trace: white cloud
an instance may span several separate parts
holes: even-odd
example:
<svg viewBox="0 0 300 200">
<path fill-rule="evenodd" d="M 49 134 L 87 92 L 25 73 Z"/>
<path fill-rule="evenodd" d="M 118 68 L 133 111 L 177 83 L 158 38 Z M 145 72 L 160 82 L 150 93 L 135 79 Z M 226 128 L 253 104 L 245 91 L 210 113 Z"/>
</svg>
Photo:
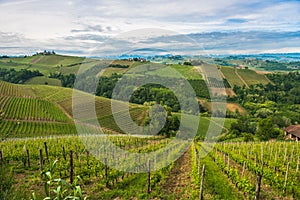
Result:
<svg viewBox="0 0 300 200">
<path fill-rule="evenodd" d="M 245 32 L 255 30 L 264 31 L 298 31 L 300 26 L 300 1 L 269 0 L 265 1 L 255 0 L 246 1 L 234 0 L 213 0 L 207 1 L 199 0 L 173 1 L 169 0 L 163 1 L 158 0 L 140 1 L 135 0 L 123 1 L 104 1 L 92 0 L 88 1 L 78 0 L 60 1 L 56 0 L 52 1 L 21 0 L 19 1 L 0 1 L 0 29 L 3 33 L 0 37 L 0 45 L 6 43 L 6 46 L 33 47 L 60 49 L 66 50 L 79 48 L 78 50 L 87 51 L 92 45 L 99 44 L 105 39 L 109 37 L 113 37 L 121 33 L 138 29 L 151 28 L 161 28 L 184 34 L 207 32 L 228 32 L 243 31 Z M 16 39 L 9 40 L 4 37 L 5 33 Z M 229 45 L 229 41 L 221 41 L 221 45 Z M 148 32 L 148 37 L 136 39 L 141 41 L 151 37 Z M 213 45 L 216 41 L 208 41 L 206 42 Z M 251 39 L 244 36 L 244 42 Z M 280 45 L 290 45 L 285 42 Z M 289 47 L 281 46 L 283 49 Z"/>
</svg>

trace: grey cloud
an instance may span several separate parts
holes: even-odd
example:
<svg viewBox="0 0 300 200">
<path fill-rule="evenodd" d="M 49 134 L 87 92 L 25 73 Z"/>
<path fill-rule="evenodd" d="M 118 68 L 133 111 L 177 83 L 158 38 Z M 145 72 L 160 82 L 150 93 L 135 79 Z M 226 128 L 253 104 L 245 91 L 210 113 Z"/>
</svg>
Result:
<svg viewBox="0 0 300 200">
<path fill-rule="evenodd" d="M 92 32 L 100 32 L 98 33 L 106 32 L 110 32 L 112 31 L 112 27 L 108 26 L 103 27 L 102 25 L 86 25 L 86 28 L 82 29 L 72 29 L 71 32 L 74 33 L 80 33 L 87 32 L 85 33 Z"/>
<path fill-rule="evenodd" d="M 22 42 L 22 40 L 26 39 L 20 34 L 16 33 L 4 32 L 0 32 L 0 44 L 13 44 Z"/>
<path fill-rule="evenodd" d="M 79 34 L 81 35 L 70 36 L 64 37 L 64 39 L 69 41 L 72 40 L 90 40 L 98 42 L 101 42 L 107 39 L 108 38 L 100 35 L 92 34 Z"/>
</svg>

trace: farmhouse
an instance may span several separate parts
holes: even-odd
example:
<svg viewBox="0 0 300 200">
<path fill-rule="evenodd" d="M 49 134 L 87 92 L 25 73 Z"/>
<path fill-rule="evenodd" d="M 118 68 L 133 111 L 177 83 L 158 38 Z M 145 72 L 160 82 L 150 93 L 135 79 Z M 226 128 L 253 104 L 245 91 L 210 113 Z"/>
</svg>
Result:
<svg viewBox="0 0 300 200">
<path fill-rule="evenodd" d="M 284 129 L 285 133 L 285 139 L 296 140 L 296 141 L 300 141 L 300 125 L 292 125 Z"/>
<path fill-rule="evenodd" d="M 235 67 L 238 69 L 243 69 L 245 67 L 242 65 L 240 65 Z"/>
</svg>

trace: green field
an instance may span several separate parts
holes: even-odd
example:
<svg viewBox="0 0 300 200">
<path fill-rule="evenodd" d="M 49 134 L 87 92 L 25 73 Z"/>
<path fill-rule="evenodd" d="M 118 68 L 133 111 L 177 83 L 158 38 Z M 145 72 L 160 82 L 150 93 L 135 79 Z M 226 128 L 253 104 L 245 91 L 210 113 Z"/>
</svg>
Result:
<svg viewBox="0 0 300 200">
<path fill-rule="evenodd" d="M 37 70 L 47 76 L 51 73 L 57 73 L 61 72 L 63 74 L 77 73 L 78 69 L 83 66 L 85 68 L 94 66 L 100 62 L 94 59 L 87 59 L 82 57 L 78 57 L 59 55 L 37 55 L 35 56 L 22 57 L 14 58 L 4 58 L 0 59 L 0 68 L 4 68 L 8 69 L 13 68 L 17 70 L 25 69 L 32 70 Z"/>
<path fill-rule="evenodd" d="M 34 85 L 48 85 L 57 86 L 61 86 L 61 81 L 57 79 L 45 77 L 46 76 L 43 76 L 39 77 L 35 77 L 25 82 L 25 84 Z"/>
<path fill-rule="evenodd" d="M 183 75 L 186 79 L 191 80 L 200 80 L 202 79 L 202 75 L 200 73 L 196 68 L 192 66 L 178 65 L 171 65 L 171 67 Z"/>
</svg>

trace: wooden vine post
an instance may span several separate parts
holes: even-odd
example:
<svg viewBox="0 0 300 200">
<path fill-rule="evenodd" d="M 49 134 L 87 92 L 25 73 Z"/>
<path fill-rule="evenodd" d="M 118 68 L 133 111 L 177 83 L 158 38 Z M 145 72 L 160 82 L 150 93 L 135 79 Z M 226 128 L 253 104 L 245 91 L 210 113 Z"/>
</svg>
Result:
<svg viewBox="0 0 300 200">
<path fill-rule="evenodd" d="M 245 168 L 246 162 L 244 160 L 243 164 L 242 173 L 242 177 L 244 177 Z"/>
<path fill-rule="evenodd" d="M 150 171 L 151 171 L 150 164 L 150 159 L 148 159 L 148 178 L 147 185 L 147 189 L 148 195 L 151 191 L 150 182 L 151 177 L 150 174 L 151 176 Z"/>
<path fill-rule="evenodd" d="M 290 163 L 288 161 L 287 165 L 285 177 L 284 188 L 284 193 L 286 193 L 287 179 L 288 179 L 289 167 Z"/>
<path fill-rule="evenodd" d="M 298 173 L 300 160 L 300 156 L 298 156 L 296 170 L 296 175 Z"/>
<path fill-rule="evenodd" d="M 48 143 L 44 142 L 45 153 L 46 155 L 46 159 L 48 162 L 49 164 L 49 156 L 48 151 L 47 144 Z"/>
<path fill-rule="evenodd" d="M 66 162 L 66 158 L 65 147 L 63 145 L 62 149 L 63 153 L 62 151 L 63 155 L 63 157 Z"/>
<path fill-rule="evenodd" d="M 73 178 L 74 174 L 72 173 L 74 173 L 73 168 L 73 152 L 74 151 L 70 150 L 70 181 L 71 185 L 73 182 Z"/>
<path fill-rule="evenodd" d="M 228 153 L 227 160 L 228 172 L 230 169 L 230 157 Z"/>
<path fill-rule="evenodd" d="M 30 150 L 26 149 L 26 155 L 27 159 L 28 167 L 30 167 L 30 160 L 29 151 Z"/>
<path fill-rule="evenodd" d="M 260 191 L 261 187 L 261 182 L 262 176 L 263 175 L 259 174 L 258 173 L 256 187 L 255 194 L 255 198 L 253 199 L 258 200 L 259 200 Z"/>
<path fill-rule="evenodd" d="M 44 170 L 43 169 L 43 160 L 42 149 L 39 149 L 39 157 L 40 171 Z"/>
<path fill-rule="evenodd" d="M 202 200 L 203 200 L 203 191 L 204 183 L 205 169 L 205 165 L 203 165 L 201 177 L 200 190 L 199 195 L 199 199 Z"/>
<path fill-rule="evenodd" d="M 107 157 L 105 157 L 105 164 L 104 162 L 105 166 L 104 165 L 105 169 L 105 173 L 106 183 L 106 187 L 108 187 L 109 186 L 108 181 L 108 170 L 107 161 Z"/>
<path fill-rule="evenodd" d="M 3 158 L 2 151 L 0 151 L 0 166 L 2 166 L 3 162 Z"/>
<path fill-rule="evenodd" d="M 277 161 L 278 151 L 276 150 L 274 162 L 276 163 Z M 276 165 L 274 165 L 274 172 L 276 172 L 277 168 L 276 170 Z"/>
</svg>

